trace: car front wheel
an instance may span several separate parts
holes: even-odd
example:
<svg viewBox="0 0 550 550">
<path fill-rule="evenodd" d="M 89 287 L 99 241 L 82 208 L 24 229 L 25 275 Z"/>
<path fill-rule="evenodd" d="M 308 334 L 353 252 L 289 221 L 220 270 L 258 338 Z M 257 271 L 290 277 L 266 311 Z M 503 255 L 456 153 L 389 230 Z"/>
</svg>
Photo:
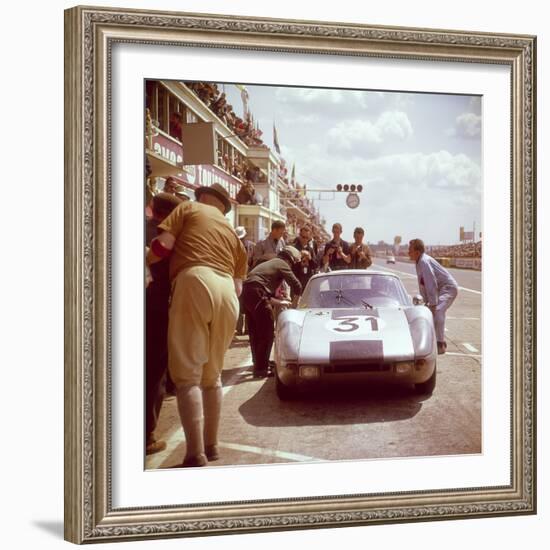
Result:
<svg viewBox="0 0 550 550">
<path fill-rule="evenodd" d="M 435 367 L 433 373 L 429 379 L 422 383 L 415 384 L 415 390 L 418 394 L 427 395 L 431 395 L 435 389 L 436 383 L 436 369 Z"/>
</svg>

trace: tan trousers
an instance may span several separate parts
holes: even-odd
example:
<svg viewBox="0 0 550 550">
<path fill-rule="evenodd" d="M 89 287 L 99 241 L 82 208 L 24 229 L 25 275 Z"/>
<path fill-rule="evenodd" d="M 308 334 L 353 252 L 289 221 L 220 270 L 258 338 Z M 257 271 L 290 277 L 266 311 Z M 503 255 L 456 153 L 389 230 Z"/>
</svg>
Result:
<svg viewBox="0 0 550 550">
<path fill-rule="evenodd" d="M 199 385 L 204 389 L 221 386 L 221 374 L 225 354 L 233 338 L 239 311 L 239 305 L 232 277 L 207 267 L 198 266 L 186 269 L 179 273 L 173 283 L 168 328 L 169 372 L 176 387 Z"/>
</svg>

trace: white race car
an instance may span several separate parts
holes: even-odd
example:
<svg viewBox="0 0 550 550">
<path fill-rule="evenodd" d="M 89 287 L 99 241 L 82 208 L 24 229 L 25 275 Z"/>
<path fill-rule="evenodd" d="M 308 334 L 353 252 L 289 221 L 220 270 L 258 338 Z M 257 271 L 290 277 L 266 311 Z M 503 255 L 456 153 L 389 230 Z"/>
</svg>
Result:
<svg viewBox="0 0 550 550">
<path fill-rule="evenodd" d="M 387 255 L 386 262 L 388 264 L 394 264 L 396 263 L 395 256 L 393 255 L 389 255 L 388 257 Z"/>
<path fill-rule="evenodd" d="M 314 386 L 350 381 L 383 381 L 413 384 L 419 393 L 431 394 L 435 387 L 437 349 L 432 314 L 427 307 L 413 304 L 399 277 L 391 273 L 369 270 L 334 271 L 315 275 L 308 282 L 297 308 L 284 311 L 278 317 L 275 338 L 275 378 L 277 394 L 280 399 L 289 399 Z"/>
</svg>

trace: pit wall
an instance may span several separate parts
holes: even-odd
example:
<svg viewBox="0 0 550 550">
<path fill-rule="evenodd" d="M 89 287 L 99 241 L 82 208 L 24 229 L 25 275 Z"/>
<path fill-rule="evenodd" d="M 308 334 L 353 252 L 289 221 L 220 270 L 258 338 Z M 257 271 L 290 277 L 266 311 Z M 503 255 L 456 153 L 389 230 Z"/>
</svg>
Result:
<svg viewBox="0 0 550 550">
<path fill-rule="evenodd" d="M 482 267 L 482 258 L 467 258 L 459 257 L 455 258 L 445 257 L 434 257 L 442 266 L 447 267 L 454 267 L 464 269 L 471 269 L 481 271 Z M 397 259 L 402 262 L 411 263 L 413 262 L 407 257 L 405 256 L 399 256 Z"/>
</svg>

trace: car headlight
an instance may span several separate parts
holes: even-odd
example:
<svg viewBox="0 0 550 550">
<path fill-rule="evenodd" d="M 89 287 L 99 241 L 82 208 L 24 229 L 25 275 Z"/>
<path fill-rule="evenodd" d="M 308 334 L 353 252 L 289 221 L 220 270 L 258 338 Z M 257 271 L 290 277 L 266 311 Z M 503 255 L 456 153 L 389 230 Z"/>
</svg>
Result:
<svg viewBox="0 0 550 550">
<path fill-rule="evenodd" d="M 395 370 L 396 374 L 406 374 L 410 372 L 413 368 L 414 366 L 414 362 L 410 361 L 412 362 L 400 362 L 395 364 Z"/>
<path fill-rule="evenodd" d="M 299 369 L 299 377 L 306 379 L 315 379 L 320 377 L 320 369 L 318 366 L 306 365 L 302 365 Z"/>
</svg>

